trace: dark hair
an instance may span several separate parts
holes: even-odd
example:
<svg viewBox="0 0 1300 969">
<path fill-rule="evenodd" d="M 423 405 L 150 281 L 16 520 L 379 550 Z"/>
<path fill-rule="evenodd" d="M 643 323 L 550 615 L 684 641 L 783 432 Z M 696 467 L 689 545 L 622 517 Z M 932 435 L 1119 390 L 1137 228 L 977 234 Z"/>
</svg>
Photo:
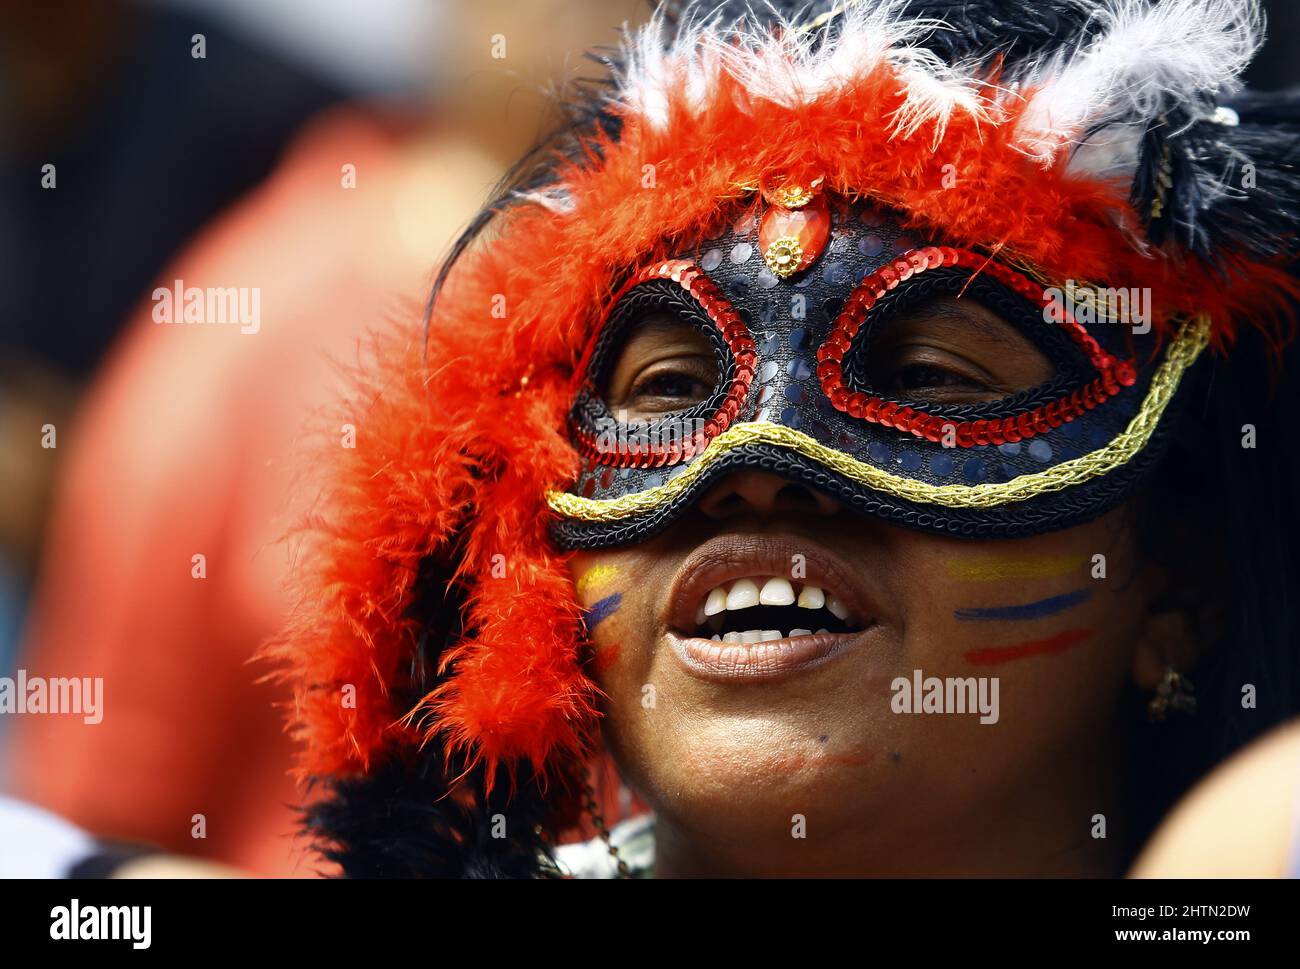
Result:
<svg viewBox="0 0 1300 969">
<path fill-rule="evenodd" d="M 1300 453 L 1294 430 L 1300 426 L 1300 399 L 1294 382 L 1300 355 L 1294 343 L 1279 352 L 1261 333 L 1247 330 L 1229 356 L 1206 359 L 1190 374 L 1168 451 L 1135 509 L 1138 538 L 1143 555 L 1170 570 L 1176 584 L 1169 606 L 1205 615 L 1208 638 L 1203 657 L 1191 674 L 1198 706 L 1195 716 L 1173 714 L 1163 723 L 1134 722 L 1128 777 L 1131 796 L 1127 859 L 1131 859 L 1173 803 L 1215 765 L 1256 737 L 1300 712 L 1300 663 L 1297 656 L 1297 608 L 1300 604 Z M 1144 717 L 1145 700 L 1134 690 L 1126 702 L 1136 721 Z M 1255 705 L 1246 705 L 1248 688 Z"/>
</svg>

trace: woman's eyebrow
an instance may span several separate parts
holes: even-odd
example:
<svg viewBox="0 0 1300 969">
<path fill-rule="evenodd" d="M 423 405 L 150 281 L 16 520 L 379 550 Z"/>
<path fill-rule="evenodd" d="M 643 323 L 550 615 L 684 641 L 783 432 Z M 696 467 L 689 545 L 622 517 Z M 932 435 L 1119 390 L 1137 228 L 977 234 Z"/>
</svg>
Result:
<svg viewBox="0 0 1300 969">
<path fill-rule="evenodd" d="M 661 312 L 657 312 L 647 316 L 635 324 L 635 333 L 642 333 L 657 334 L 664 333 L 673 333 L 686 329 L 695 332 L 695 327 L 685 321 Z"/>
<path fill-rule="evenodd" d="M 623 347 L 624 354 L 630 349 L 641 349 L 648 344 L 652 347 L 658 347 L 667 344 L 690 348 L 699 347 L 702 352 L 708 345 L 706 336 L 696 327 L 688 322 L 661 312 L 656 312 L 637 322 L 634 329 L 629 333 Z"/>
<path fill-rule="evenodd" d="M 675 358 L 710 361 L 717 366 L 717 351 L 695 326 L 663 314 L 653 314 L 637 324 L 635 329 L 625 337 L 615 359 L 614 365 L 605 378 L 605 391 L 612 391 L 617 387 L 630 388 L 630 380 L 652 355 L 666 359 L 669 355 Z"/>
<path fill-rule="evenodd" d="M 998 318 L 992 318 L 982 313 L 969 311 L 957 301 L 918 306 L 904 314 L 904 318 L 909 317 L 976 330 L 983 337 L 992 342 L 1005 346 L 1022 347 L 1026 339 L 1016 328 Z"/>
</svg>

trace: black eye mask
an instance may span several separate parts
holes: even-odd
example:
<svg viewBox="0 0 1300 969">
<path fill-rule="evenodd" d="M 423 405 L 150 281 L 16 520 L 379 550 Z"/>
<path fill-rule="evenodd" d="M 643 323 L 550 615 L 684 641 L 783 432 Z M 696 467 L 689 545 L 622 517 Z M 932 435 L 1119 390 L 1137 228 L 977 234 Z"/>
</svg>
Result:
<svg viewBox="0 0 1300 969">
<path fill-rule="evenodd" d="M 560 547 L 589 549 L 641 542 L 676 520 L 713 484 L 733 470 L 766 470 L 821 491 L 856 511 L 910 527 L 948 534 L 987 538 L 1027 536 L 1076 525 L 1121 503 L 1159 455 L 1168 409 L 1183 374 L 1205 345 L 1205 323 L 1188 324 L 1156 354 L 1154 339 L 1141 325 L 1100 318 L 1008 265 L 975 251 L 956 249 L 905 231 L 886 213 L 869 205 L 838 202 L 827 242 L 790 273 L 772 244 L 764 248 L 752 217 L 664 262 L 636 270 L 613 298 L 581 364 L 570 422 L 571 438 L 584 459 L 581 473 L 568 491 L 547 496 L 557 519 L 552 532 Z M 1050 361 L 1053 374 L 1041 383 L 988 402 L 952 404 L 916 399 L 872 384 L 873 352 L 891 321 L 942 297 L 977 302 L 1019 332 Z M 629 336 L 650 316 L 697 328 L 713 351 L 717 379 L 710 393 L 685 408 L 647 421 L 629 421 L 605 402 L 609 377 Z"/>
</svg>

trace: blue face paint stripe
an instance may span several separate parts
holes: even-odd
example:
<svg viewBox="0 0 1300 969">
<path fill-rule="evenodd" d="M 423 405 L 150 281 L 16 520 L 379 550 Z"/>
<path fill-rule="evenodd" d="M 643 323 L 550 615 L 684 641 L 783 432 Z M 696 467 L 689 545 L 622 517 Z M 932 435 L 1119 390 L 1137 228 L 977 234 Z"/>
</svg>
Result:
<svg viewBox="0 0 1300 969">
<path fill-rule="evenodd" d="M 982 608 L 955 609 L 954 616 L 957 620 L 970 621 L 1014 621 L 1038 619 L 1053 615 L 1075 606 L 1087 600 L 1091 595 L 1091 590 L 1083 589 L 1078 591 L 1052 597 L 1025 604 Z"/>
<path fill-rule="evenodd" d="M 585 613 L 586 626 L 589 631 L 616 611 L 621 603 L 622 593 L 615 593 L 594 603 Z"/>
</svg>

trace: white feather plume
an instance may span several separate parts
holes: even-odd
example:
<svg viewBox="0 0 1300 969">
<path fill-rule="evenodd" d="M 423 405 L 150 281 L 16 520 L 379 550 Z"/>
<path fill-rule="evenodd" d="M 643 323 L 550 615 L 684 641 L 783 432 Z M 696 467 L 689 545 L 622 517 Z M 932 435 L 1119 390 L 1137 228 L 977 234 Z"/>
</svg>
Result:
<svg viewBox="0 0 1300 969">
<path fill-rule="evenodd" d="M 798 107 L 835 92 L 886 65 L 896 74 L 904 101 L 887 120 L 893 136 L 909 138 L 928 128 L 936 148 L 957 113 L 1001 123 L 1008 108 L 1022 107 L 1012 143 L 1019 150 L 1047 165 L 1067 151 L 1072 173 L 1094 177 L 1132 177 L 1138 162 L 1143 132 L 1170 103 L 1230 92 L 1263 39 L 1259 0 L 1076 0 L 1083 11 L 1091 11 L 1093 29 L 1073 45 L 1030 63 L 1011 65 L 1005 87 L 990 97 L 987 85 L 991 59 L 952 66 L 922 44 L 936 30 L 953 29 L 941 21 L 908 16 L 908 0 L 859 0 L 839 8 L 833 32 L 798 30 L 804 18 L 786 19 L 775 10 L 736 23 L 726 20 L 723 8 L 689 6 L 681 23 L 670 27 L 661 9 L 643 29 L 626 38 L 617 98 L 656 129 L 667 125 L 670 102 L 682 98 L 689 112 L 700 112 L 718 95 L 718 83 L 725 73 L 740 81 L 749 100 Z"/>
<path fill-rule="evenodd" d="M 565 215 L 574 211 L 576 206 L 568 187 L 562 184 L 557 184 L 535 191 L 513 191 L 512 195 L 524 201 L 535 203 L 558 215 Z"/>
<path fill-rule="evenodd" d="M 906 95 L 904 103 L 892 114 L 895 136 L 909 138 L 928 123 L 933 126 L 932 147 L 937 148 L 954 113 L 962 111 L 981 120 L 987 120 L 990 104 L 967 78 L 974 75 L 974 71 L 954 80 L 953 74 L 932 51 L 915 49 L 906 60 L 897 57 L 893 59 Z"/>
<path fill-rule="evenodd" d="M 838 12 L 834 33 L 828 37 L 797 29 L 801 21 L 787 21 L 776 10 L 763 22 L 725 23 L 718 12 L 688 13 L 667 42 L 668 26 L 662 14 L 657 12 L 645 27 L 624 41 L 624 70 L 620 79 L 618 98 L 655 128 L 666 126 L 670 99 L 684 93 L 687 108 L 698 113 L 716 96 L 718 82 L 725 72 L 739 81 L 751 101 L 767 101 L 791 108 L 810 103 L 865 77 L 887 63 L 896 69 L 906 101 L 894 116 L 895 133 L 908 138 L 930 121 L 936 125 L 936 141 L 955 112 L 962 111 L 982 119 L 988 106 L 980 92 L 982 80 L 969 71 L 948 65 L 918 42 L 936 30 L 949 29 L 942 21 L 905 16 L 906 0 L 877 0 L 850 5 Z"/>
<path fill-rule="evenodd" d="M 1122 129 L 1108 130 L 1113 126 L 1137 123 L 1144 127 L 1170 102 L 1232 89 L 1262 40 L 1261 19 L 1257 0 L 1162 0 L 1154 5 L 1147 0 L 1108 0 L 1098 6 L 1096 15 L 1103 30 L 1088 46 L 1055 55 L 1018 75 L 1018 89 L 1033 92 L 1016 127 L 1016 144 L 1023 152 L 1048 163 L 1062 150 L 1078 145 L 1090 131 L 1120 150 L 1131 142 Z M 1104 162 L 1105 169 L 1118 171 L 1137 158 L 1116 150 Z M 1100 167 L 1101 155 L 1086 161 L 1092 171 Z"/>
</svg>

